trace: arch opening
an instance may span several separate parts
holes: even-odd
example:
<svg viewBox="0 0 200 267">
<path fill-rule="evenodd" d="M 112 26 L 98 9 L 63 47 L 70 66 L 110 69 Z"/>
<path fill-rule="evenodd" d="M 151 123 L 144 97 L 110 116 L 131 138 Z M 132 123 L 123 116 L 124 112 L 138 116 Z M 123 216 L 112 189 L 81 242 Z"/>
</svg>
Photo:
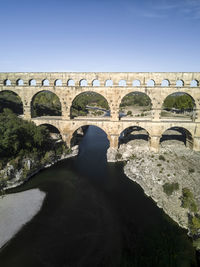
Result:
<svg viewBox="0 0 200 267">
<path fill-rule="evenodd" d="M 72 147 L 80 144 L 83 138 L 87 133 L 88 137 L 88 141 L 89 139 L 90 141 L 94 138 L 95 138 L 95 142 L 90 142 L 89 146 L 94 146 L 95 148 L 96 144 L 94 143 L 98 142 L 98 137 L 105 139 L 106 137 L 106 151 L 109 146 L 109 142 L 107 134 L 103 129 L 95 125 L 83 125 L 81 126 L 73 132 L 72 137 L 70 141 L 70 146 Z M 103 145 L 105 145 L 104 143 Z"/>
<path fill-rule="evenodd" d="M 192 80 L 190 85 L 191 87 L 195 87 L 199 86 L 199 82 L 196 80 Z"/>
<path fill-rule="evenodd" d="M 79 85 L 82 86 L 88 86 L 87 80 L 84 79 L 80 80 L 80 81 Z"/>
<path fill-rule="evenodd" d="M 105 85 L 106 87 L 113 86 L 113 82 L 110 78 L 109 80 L 106 80 Z"/>
<path fill-rule="evenodd" d="M 134 80 L 132 84 L 132 85 L 138 87 L 136 86 L 141 86 L 141 84 L 140 80 Z"/>
<path fill-rule="evenodd" d="M 172 119 L 172 118 L 176 119 L 178 118 L 182 120 L 184 120 L 185 119 L 194 121 L 196 116 L 196 107 L 194 99 L 188 94 L 183 92 L 176 92 L 172 94 L 171 94 L 165 98 L 165 99 L 162 106 L 161 117 L 166 119 L 168 118 Z"/>
<path fill-rule="evenodd" d="M 50 164 L 52 160 L 52 156 L 54 158 L 60 159 L 63 154 L 65 155 L 69 153 L 69 148 L 66 143 L 62 138 L 62 136 L 58 128 L 51 124 L 47 124 L 43 123 L 45 124 L 41 124 L 37 126 L 40 127 L 47 133 L 48 138 L 46 143 L 46 147 L 45 149 L 51 153 L 49 158 L 49 154 L 48 152 L 47 157 L 49 161 Z"/>
<path fill-rule="evenodd" d="M 81 142 L 84 136 L 84 135 L 87 131 L 89 126 L 87 125 L 79 127 L 77 130 L 75 130 L 70 141 L 70 146 L 72 147 L 76 145 L 79 145 Z"/>
<path fill-rule="evenodd" d="M 57 79 L 55 82 L 55 86 L 62 86 L 62 80 L 61 79 Z"/>
<path fill-rule="evenodd" d="M 151 79 L 147 81 L 147 86 L 152 87 L 156 86 L 155 85 L 155 81 L 152 79 Z"/>
<path fill-rule="evenodd" d="M 70 112 L 70 117 L 73 118 L 81 116 L 92 117 L 109 117 L 110 115 L 110 109 L 107 101 L 102 95 L 95 92 L 88 91 L 80 94 L 73 100 Z"/>
<path fill-rule="evenodd" d="M 177 148 L 181 146 L 181 145 L 184 146 L 188 147 L 191 149 L 193 149 L 193 138 L 191 133 L 186 129 L 182 127 L 172 127 L 168 129 L 161 135 L 160 142 L 161 147 L 163 147 L 176 146 Z"/>
<path fill-rule="evenodd" d="M 42 86 L 49 86 L 49 80 L 48 79 L 44 79 L 42 82 Z"/>
<path fill-rule="evenodd" d="M 47 129 L 52 140 L 56 142 L 60 142 L 62 141 L 62 137 L 59 130 L 58 129 L 58 128 L 50 124 L 41 124 L 37 127 L 45 127 Z"/>
<path fill-rule="evenodd" d="M 17 86 L 23 86 L 24 85 L 24 81 L 22 79 L 18 79 L 16 83 Z"/>
<path fill-rule="evenodd" d="M 67 82 L 67 86 L 75 86 L 75 83 L 73 79 L 69 79 Z"/>
<path fill-rule="evenodd" d="M 36 117 L 47 116 L 60 116 L 62 115 L 61 108 L 61 103 L 58 97 L 55 93 L 52 92 L 47 90 L 43 90 L 35 94 L 32 99 L 31 104 L 31 116 L 32 118 Z"/>
<path fill-rule="evenodd" d="M 12 110 L 15 114 L 20 115 L 24 114 L 23 113 L 23 103 L 19 95 L 12 91 L 6 90 L 0 92 L 0 112 L 4 112 L 2 111 L 7 108 L 8 109 Z"/>
<path fill-rule="evenodd" d="M 168 79 L 164 79 L 161 84 L 162 87 L 169 87 L 170 85 L 170 83 Z"/>
<path fill-rule="evenodd" d="M 119 82 L 119 86 L 126 86 L 126 81 L 124 80 L 120 80 Z"/>
<path fill-rule="evenodd" d="M 120 109 L 119 118 L 125 117 L 129 118 L 133 117 L 137 117 L 138 119 L 151 118 L 152 114 L 151 109 L 152 105 L 151 100 L 148 95 L 144 94 L 146 93 L 136 92 L 132 92 L 123 97 L 123 98 L 120 104 Z"/>
<path fill-rule="evenodd" d="M 150 136 L 148 132 L 144 128 L 137 126 L 131 126 L 122 131 L 119 137 L 119 148 L 120 146 L 122 147 L 128 143 L 128 145 L 130 145 L 132 149 L 140 147 L 144 148 L 148 148 L 150 143 Z"/>
<path fill-rule="evenodd" d="M 184 81 L 182 80 L 177 80 L 176 85 L 178 87 L 183 87 L 184 85 Z"/>
<path fill-rule="evenodd" d="M 36 80 L 35 79 L 31 79 L 29 82 L 29 85 L 32 86 L 36 86 Z"/>
<path fill-rule="evenodd" d="M 94 80 L 93 79 L 92 86 L 100 86 L 100 81 L 98 79 L 94 79 L 96 80 Z"/>
<path fill-rule="evenodd" d="M 4 85 L 7 86 L 11 86 L 11 81 L 8 79 L 7 78 L 4 82 Z"/>
</svg>

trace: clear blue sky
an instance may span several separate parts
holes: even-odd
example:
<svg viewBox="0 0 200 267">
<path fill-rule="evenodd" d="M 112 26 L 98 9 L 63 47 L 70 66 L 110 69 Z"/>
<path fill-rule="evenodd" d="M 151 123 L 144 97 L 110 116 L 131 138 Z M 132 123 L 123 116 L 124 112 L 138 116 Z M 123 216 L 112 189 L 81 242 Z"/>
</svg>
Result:
<svg viewBox="0 0 200 267">
<path fill-rule="evenodd" d="M 23 71 L 107 71 L 128 71 L 132 72 L 143 71 L 200 71 L 200 0 L 84 0 L 0 0 L 0 72 Z"/>
</svg>

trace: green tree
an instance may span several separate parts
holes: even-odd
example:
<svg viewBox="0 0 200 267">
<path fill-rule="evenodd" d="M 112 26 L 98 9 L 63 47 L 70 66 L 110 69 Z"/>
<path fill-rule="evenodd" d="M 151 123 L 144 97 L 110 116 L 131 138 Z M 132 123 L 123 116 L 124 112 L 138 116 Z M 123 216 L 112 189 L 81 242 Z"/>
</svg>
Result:
<svg viewBox="0 0 200 267">
<path fill-rule="evenodd" d="M 34 148 L 42 152 L 49 147 L 50 136 L 48 130 L 44 127 L 38 127 L 32 122 L 26 121 L 18 117 L 11 111 L 7 109 L 4 109 L 4 112 L 0 114 L 0 158 L 13 158 L 20 154 L 24 154 L 31 153 Z"/>
<path fill-rule="evenodd" d="M 186 109 L 190 109 L 191 111 L 194 107 L 194 102 L 192 98 L 189 95 L 185 94 L 174 94 L 167 97 L 164 102 L 163 107 L 167 109 L 171 109 L 173 108 L 178 109 L 184 111 Z"/>
</svg>

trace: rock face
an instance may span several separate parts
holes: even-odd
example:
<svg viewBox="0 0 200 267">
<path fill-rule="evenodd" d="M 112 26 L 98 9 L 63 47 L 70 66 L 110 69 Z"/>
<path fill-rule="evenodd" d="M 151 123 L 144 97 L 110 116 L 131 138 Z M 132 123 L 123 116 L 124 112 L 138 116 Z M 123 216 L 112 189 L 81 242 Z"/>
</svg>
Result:
<svg viewBox="0 0 200 267">
<path fill-rule="evenodd" d="M 15 187 L 20 185 L 30 178 L 32 176 L 38 172 L 43 169 L 51 166 L 57 162 L 64 159 L 76 156 L 78 153 L 78 146 L 75 146 L 71 148 L 70 153 L 69 151 L 60 155 L 61 156 L 57 156 L 51 151 L 47 152 L 45 156 L 42 160 L 34 156 L 34 157 L 25 158 L 19 162 L 17 162 L 17 160 L 9 162 L 4 169 L 0 170 L 0 182 L 4 184 L 3 188 L 6 189 Z"/>
<path fill-rule="evenodd" d="M 113 161 L 126 160 L 127 162 L 124 168 L 125 174 L 132 180 L 138 183 L 143 189 L 146 195 L 150 196 L 157 204 L 161 208 L 175 221 L 182 227 L 188 229 L 188 215 L 189 209 L 181 207 L 182 188 L 189 188 L 191 192 L 192 192 L 199 209 L 200 207 L 200 153 L 191 150 L 185 147 L 183 143 L 178 141 L 165 141 L 158 154 L 151 152 L 145 142 L 139 144 L 138 140 L 134 140 L 120 146 L 118 150 L 114 150 L 110 149 L 107 154 L 108 161 Z M 164 192 L 163 185 L 167 183 L 171 184 L 174 183 L 178 183 L 178 189 L 173 191 L 171 195 L 168 195 Z"/>
<path fill-rule="evenodd" d="M 141 140 L 134 140 L 130 141 L 126 144 L 121 144 L 119 148 L 118 149 L 110 148 L 107 151 L 107 161 L 110 162 L 124 161 L 129 160 L 131 156 L 135 153 L 140 153 L 149 151 L 149 147 L 147 145 L 147 141 Z"/>
</svg>

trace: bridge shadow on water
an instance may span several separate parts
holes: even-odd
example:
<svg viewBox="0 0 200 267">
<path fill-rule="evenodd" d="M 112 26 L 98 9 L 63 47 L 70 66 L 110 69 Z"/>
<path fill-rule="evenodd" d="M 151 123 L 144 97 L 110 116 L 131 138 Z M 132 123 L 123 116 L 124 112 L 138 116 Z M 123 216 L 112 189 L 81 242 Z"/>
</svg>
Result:
<svg viewBox="0 0 200 267">
<path fill-rule="evenodd" d="M 42 209 L 37 216 L 21 230 L 11 242 L 0 252 L 0 264 L 4 267 L 18 266 L 23 267 L 35 267 L 50 266 L 61 267 L 68 266 L 73 267 L 92 266 L 113 267 L 121 266 L 154 267 L 173 267 L 197 266 L 194 250 L 185 232 L 181 229 L 158 208 L 151 199 L 145 196 L 142 189 L 123 174 L 123 163 L 117 163 L 107 164 L 106 153 L 109 143 L 104 132 L 95 126 L 90 126 L 87 131 L 80 145 L 80 152 L 76 158 L 65 160 L 46 170 L 41 172 L 20 188 L 11 191 L 21 191 L 33 188 L 39 188 L 47 193 Z"/>
</svg>

